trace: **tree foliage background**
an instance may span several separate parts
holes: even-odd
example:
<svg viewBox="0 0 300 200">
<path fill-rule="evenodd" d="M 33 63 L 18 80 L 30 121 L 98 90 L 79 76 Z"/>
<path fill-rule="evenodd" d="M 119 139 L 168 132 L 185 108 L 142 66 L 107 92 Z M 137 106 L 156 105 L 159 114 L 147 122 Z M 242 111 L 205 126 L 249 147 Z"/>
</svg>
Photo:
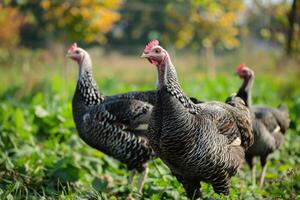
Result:
<svg viewBox="0 0 300 200">
<path fill-rule="evenodd" d="M 148 39 L 158 38 L 167 44 L 173 44 L 177 49 L 188 48 L 196 50 L 202 48 L 229 49 L 238 48 L 242 37 L 249 36 L 261 39 L 281 45 L 286 47 L 289 32 L 292 28 L 291 48 L 294 52 L 299 52 L 299 18 L 300 6 L 298 0 L 292 1 L 271 1 L 255 0 L 246 2 L 242 0 L 233 1 L 227 0 L 212 1 L 208 0 L 148 0 L 144 1 L 138 0 L 85 0 L 73 1 L 43 0 L 39 1 L 23 0 L 7 0 L 0 4 L 1 13 L 0 24 L 1 34 L 1 47 L 23 45 L 30 47 L 42 47 L 53 41 L 64 43 L 76 41 L 86 44 L 99 44 L 103 46 L 112 46 L 117 45 L 131 46 L 144 44 Z M 294 17 L 290 23 L 293 3 L 295 1 Z"/>
<path fill-rule="evenodd" d="M 104 0 L 100 1 L 92 0 L 66 1 L 53 0 L 55 1 L 48 0 L 34 1 L 6 1 L 6 3 L 0 3 L 1 9 L 7 12 L 13 9 L 22 17 L 19 35 L 17 31 L 15 35 L 21 38 L 20 44 L 21 44 L 31 47 L 39 47 L 44 45 L 50 41 L 68 42 L 73 41 L 77 41 L 85 43 L 89 43 L 96 42 L 102 44 L 106 43 L 106 39 L 105 34 L 111 31 L 113 26 L 120 18 L 120 14 L 117 12 L 123 2 L 120 0 Z M 11 27 L 8 26 L 17 26 L 13 23 L 9 23 L 4 26 L 0 27 L 4 30 Z M 14 21 L 11 15 L 7 15 L 7 18 L 3 21 Z"/>
</svg>

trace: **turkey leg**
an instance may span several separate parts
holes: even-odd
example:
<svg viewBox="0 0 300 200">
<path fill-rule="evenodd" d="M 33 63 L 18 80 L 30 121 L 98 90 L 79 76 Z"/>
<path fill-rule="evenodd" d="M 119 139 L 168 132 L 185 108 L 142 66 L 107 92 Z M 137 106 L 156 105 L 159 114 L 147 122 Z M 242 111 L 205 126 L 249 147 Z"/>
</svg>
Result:
<svg viewBox="0 0 300 200">
<path fill-rule="evenodd" d="M 254 188 L 256 185 L 256 157 L 253 157 L 252 160 L 252 166 L 251 170 L 252 176 L 252 184 Z"/>
<path fill-rule="evenodd" d="M 128 180 L 128 185 L 131 185 L 133 182 L 136 172 L 136 170 L 132 170 L 131 173 L 131 174 Z"/>
<path fill-rule="evenodd" d="M 138 193 L 140 193 L 141 195 L 143 187 L 145 179 L 146 179 L 148 172 L 148 167 L 146 166 L 143 172 L 142 172 L 140 177 L 138 181 Z"/>
<path fill-rule="evenodd" d="M 263 168 L 262 169 L 261 175 L 260 178 L 260 187 L 262 187 L 264 182 L 265 177 L 267 168 L 267 157 L 261 157 L 261 164 Z"/>
</svg>

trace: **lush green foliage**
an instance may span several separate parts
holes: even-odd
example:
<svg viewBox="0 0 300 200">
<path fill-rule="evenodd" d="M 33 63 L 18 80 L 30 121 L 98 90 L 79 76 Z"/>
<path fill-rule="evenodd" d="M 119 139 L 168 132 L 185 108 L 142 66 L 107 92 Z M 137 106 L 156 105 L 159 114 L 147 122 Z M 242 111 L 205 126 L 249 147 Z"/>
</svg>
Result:
<svg viewBox="0 0 300 200">
<path fill-rule="evenodd" d="M 124 165 L 84 144 L 78 136 L 74 127 L 71 111 L 71 98 L 75 85 L 75 80 L 62 79 L 61 76 L 55 75 L 34 85 L 30 92 L 24 93 L 24 88 L 22 80 L 14 80 L 9 87 L 0 85 L 0 114 L 0 199 L 85 199 L 125 199 L 129 195 L 139 198 L 135 187 L 126 185 L 129 174 Z M 258 75 L 253 92 L 254 103 L 261 103 L 275 106 L 283 100 L 289 107 L 292 119 L 291 128 L 287 133 L 283 144 L 280 150 L 274 153 L 270 162 L 265 185 L 262 189 L 252 187 L 250 181 L 250 172 L 248 167 L 244 166 L 232 181 L 230 197 L 224 197 L 214 194 L 212 189 L 209 185 L 203 184 L 204 198 L 212 196 L 221 199 L 300 199 L 300 117 L 300 89 L 294 84 L 294 80 L 290 80 Z M 240 84 L 240 80 L 230 74 L 222 75 L 215 79 L 208 78 L 193 69 L 183 71 L 181 67 L 179 71 L 183 87 L 187 94 L 206 100 L 217 99 L 223 101 L 227 96 L 236 91 Z M 186 199 L 183 188 L 170 173 L 167 167 L 159 160 L 150 162 L 150 174 L 146 181 L 142 198 L 154 200 L 163 199 Z M 137 84 L 123 82 L 116 79 L 118 71 L 114 70 L 115 78 L 108 77 L 102 78 L 99 84 L 106 94 L 111 94 L 140 89 L 151 89 L 154 81 L 148 81 Z M 37 74 L 42 72 L 36 71 Z"/>
</svg>

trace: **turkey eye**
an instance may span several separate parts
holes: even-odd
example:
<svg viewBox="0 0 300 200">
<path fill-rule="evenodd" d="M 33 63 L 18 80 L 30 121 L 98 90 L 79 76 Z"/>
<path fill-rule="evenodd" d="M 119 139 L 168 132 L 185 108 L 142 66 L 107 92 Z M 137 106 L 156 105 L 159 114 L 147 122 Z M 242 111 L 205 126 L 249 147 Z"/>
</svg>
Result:
<svg viewBox="0 0 300 200">
<path fill-rule="evenodd" d="M 161 50 L 157 49 L 156 48 L 155 53 L 160 53 L 160 51 Z"/>
</svg>

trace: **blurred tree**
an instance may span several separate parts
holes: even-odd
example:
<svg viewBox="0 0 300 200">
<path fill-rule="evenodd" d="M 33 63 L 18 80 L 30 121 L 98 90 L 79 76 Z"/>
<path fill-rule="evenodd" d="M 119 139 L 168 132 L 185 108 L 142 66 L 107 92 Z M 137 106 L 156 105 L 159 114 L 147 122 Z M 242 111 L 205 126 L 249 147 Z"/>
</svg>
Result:
<svg viewBox="0 0 300 200">
<path fill-rule="evenodd" d="M 299 54 L 300 48 L 300 0 L 293 0 L 293 4 L 292 2 L 291 7 L 288 17 L 289 25 L 287 36 L 286 50 L 288 55 L 291 55 L 292 51 L 298 51 Z"/>
<path fill-rule="evenodd" d="M 214 46 L 218 48 L 226 48 L 230 49 L 239 46 L 239 40 L 236 38 L 239 30 L 237 25 L 238 19 L 238 14 L 243 11 L 244 5 L 242 0 L 235 1 L 225 0 L 212 1 L 208 0 L 192 0 L 186 1 L 179 0 L 171 2 L 166 8 L 166 13 L 169 18 L 167 27 L 172 30 L 171 36 L 176 40 L 175 44 L 178 49 L 190 45 L 195 48 L 202 46 L 207 47 Z M 164 38 L 171 38 L 167 34 Z"/>
<path fill-rule="evenodd" d="M 237 38 L 239 31 L 239 14 L 244 10 L 244 4 L 242 0 L 230 1 L 232 0 L 219 0 L 215 1 L 207 0 L 193 0 L 185 1 L 181 0 L 171 1 L 166 8 L 166 13 L 168 17 L 167 26 L 171 34 L 166 33 L 161 37 L 167 41 L 175 41 L 175 46 L 178 48 L 183 48 L 189 46 L 195 49 L 198 49 L 204 47 L 206 51 L 206 64 L 208 67 L 209 71 L 213 76 L 215 73 L 215 48 L 220 49 L 227 48 L 225 49 L 230 49 L 238 47 L 241 44 Z"/>
<path fill-rule="evenodd" d="M 14 56 L 13 52 L 16 48 L 18 44 L 20 38 L 19 37 L 20 28 L 23 20 L 22 16 L 18 11 L 16 8 L 10 7 L 3 7 L 0 2 L 0 63 L 6 62 L 11 58 Z"/>
<path fill-rule="evenodd" d="M 175 42 L 175 46 L 180 49 L 188 46 L 192 46 L 196 48 L 203 46 L 209 46 L 214 45 L 220 48 L 233 48 L 239 46 L 239 42 L 236 37 L 238 34 L 237 22 L 238 14 L 243 11 L 244 5 L 242 0 L 233 1 L 227 0 L 220 0 L 216 1 L 204 0 L 201 1 L 197 0 L 146 0 L 126 0 L 121 10 L 122 18 L 116 27 L 112 34 L 113 39 L 120 40 L 124 40 L 124 43 L 129 40 L 129 43 L 137 41 L 141 42 L 146 39 L 150 39 L 154 37 L 158 37 L 167 43 Z"/>
<path fill-rule="evenodd" d="M 22 21 L 22 17 L 21 15 L 16 8 L 10 7 L 3 7 L 0 3 L 0 48 L 4 48 L 9 50 L 15 48 L 18 43 L 19 39 L 19 32 Z"/>
<path fill-rule="evenodd" d="M 291 54 L 292 52 L 299 53 L 300 51 L 300 0 L 294 0 L 290 2 L 285 0 L 277 1 L 272 1 L 254 0 L 254 9 L 249 9 L 248 26 L 250 30 L 256 38 L 257 37 L 262 38 L 270 42 L 274 45 L 276 45 L 286 49 L 287 54 Z"/>
<path fill-rule="evenodd" d="M 163 43 L 168 44 L 174 43 L 174 46 L 179 49 L 190 47 L 196 50 L 205 47 L 207 54 L 208 61 L 207 65 L 214 71 L 214 54 L 215 48 L 222 49 L 231 49 L 239 46 L 239 41 L 237 38 L 239 32 L 238 21 L 239 14 L 243 11 L 244 5 L 242 0 L 230 1 L 232 0 L 216 0 L 218 1 L 205 0 L 126 0 L 121 10 L 122 18 L 114 29 L 110 35 L 110 44 L 116 44 L 133 45 L 144 44 L 148 40 L 155 38 L 160 39 Z"/>
<path fill-rule="evenodd" d="M 65 39 L 72 41 L 83 41 L 87 43 L 95 42 L 104 43 L 106 42 L 105 34 L 109 32 L 112 28 L 115 22 L 116 22 L 120 19 L 120 15 L 117 11 L 121 5 L 122 0 L 104 0 L 100 1 L 96 0 L 63 1 L 57 0 L 56 1 L 50 0 L 43 0 L 39 2 L 41 6 L 44 11 L 44 19 L 47 24 L 46 30 L 51 32 L 55 32 L 60 35 Z"/>
<path fill-rule="evenodd" d="M 111 30 L 114 24 L 120 19 L 120 15 L 117 11 L 122 6 L 122 0 L 85 0 L 71 1 L 49 0 L 21 0 L 23 1 L 15 0 L 6 0 L 6 5 L 11 5 L 19 8 L 25 17 L 25 22 L 22 28 L 21 33 L 23 44 L 30 46 L 41 46 L 41 44 L 47 40 L 71 41 L 75 41 L 87 43 L 98 42 L 102 44 L 106 42 L 106 34 Z M 35 45 L 30 45 L 31 42 Z"/>
<path fill-rule="evenodd" d="M 172 1 L 170 0 L 126 0 L 120 11 L 122 18 L 114 28 L 110 35 L 110 40 L 109 45 L 112 46 L 116 45 L 118 48 L 122 50 L 122 45 L 124 45 L 124 52 L 128 53 L 129 47 L 145 44 L 145 41 L 155 38 L 160 39 L 161 34 L 167 31 L 165 22 L 166 16 L 164 11 L 166 6 Z"/>
</svg>

